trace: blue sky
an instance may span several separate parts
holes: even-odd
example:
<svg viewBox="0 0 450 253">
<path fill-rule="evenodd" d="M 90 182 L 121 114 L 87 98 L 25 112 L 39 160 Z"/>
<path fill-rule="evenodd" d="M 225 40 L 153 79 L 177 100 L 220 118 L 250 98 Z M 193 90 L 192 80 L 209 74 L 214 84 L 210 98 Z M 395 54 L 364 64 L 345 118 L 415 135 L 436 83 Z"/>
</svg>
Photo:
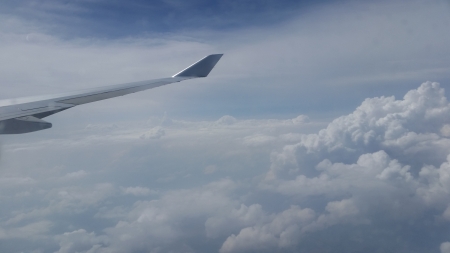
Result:
<svg viewBox="0 0 450 253">
<path fill-rule="evenodd" d="M 450 4 L 446 1 L 136 1 L 79 0 L 75 1 L 31 1 L 2 1 L 0 7 L 0 99 L 39 95 L 170 76 L 204 56 L 213 53 L 225 53 L 208 78 L 188 81 L 73 108 L 45 119 L 54 124 L 51 129 L 23 135 L 0 136 L 0 252 L 102 253 L 107 252 L 226 252 L 450 252 L 450 159 L 450 104 L 447 99 L 450 77 Z"/>
<path fill-rule="evenodd" d="M 273 25 L 290 19 L 302 12 L 314 7 L 333 2 L 333 1 L 205 1 L 198 0 L 192 1 L 126 1 L 47 1 L 5 1 L 2 5 L 2 13 L 7 14 L 19 15 L 31 22 L 42 22 L 47 23 L 52 31 L 65 38 L 92 37 L 106 38 L 111 39 L 129 36 L 141 36 L 142 34 L 167 33 L 200 29 L 229 30 L 252 26 L 260 26 Z"/>
<path fill-rule="evenodd" d="M 302 113 L 315 117 L 330 119 L 345 112 L 349 112 L 367 97 L 378 96 L 402 95 L 416 84 L 429 80 L 440 81 L 444 86 L 448 76 L 445 69 L 447 65 L 446 34 L 447 19 L 430 19 L 415 10 L 425 3 L 416 2 L 412 4 L 403 1 L 376 3 L 368 1 L 361 3 L 350 1 L 222 1 L 194 1 L 187 3 L 183 1 L 88 1 L 12 1 L 3 3 L 5 30 L 9 33 L 5 40 L 13 35 L 28 39 L 28 48 L 33 47 L 32 42 L 48 43 L 48 48 L 59 48 L 47 52 L 52 57 L 43 57 L 49 64 L 39 64 L 41 69 L 38 75 L 61 76 L 65 79 L 37 81 L 33 78 L 22 80 L 18 85 L 19 91 L 10 94 L 4 93 L 3 98 L 84 88 L 83 82 L 90 81 L 92 86 L 146 79 L 156 78 L 172 74 L 206 54 L 219 52 L 226 53 L 222 63 L 233 67 L 216 70 L 242 76 L 249 74 L 248 80 L 226 81 L 226 85 L 212 85 L 203 88 L 208 95 L 183 91 L 181 96 L 172 99 L 192 101 L 183 107 L 167 108 L 168 113 L 177 117 L 207 117 L 214 120 L 226 114 L 242 117 L 293 117 Z M 136 64 L 123 61 L 122 69 L 111 69 L 108 78 L 82 80 L 80 70 L 84 62 L 96 62 L 96 66 L 82 70 L 85 75 L 107 70 L 94 68 L 119 61 L 119 53 L 130 57 L 131 51 L 138 49 L 149 52 L 153 50 L 176 50 L 180 53 L 192 53 L 192 57 L 157 68 L 173 66 L 172 70 L 166 72 L 141 69 L 139 74 L 120 79 L 120 75 L 127 70 L 136 69 Z M 146 64 L 156 64 L 162 60 L 157 54 L 148 53 L 147 59 L 138 59 Z M 117 57 L 104 62 L 94 54 L 108 50 Z M 437 2 L 426 6 L 443 6 L 435 15 L 444 15 L 449 8 L 447 2 Z M 69 72 L 73 73 L 73 86 L 68 88 L 63 87 Z M 174 49 L 176 44 L 192 45 L 189 50 Z M 31 82 L 41 91 L 19 87 Z M 11 54 L 11 60 L 20 65 L 21 58 Z M 164 57 L 174 60 L 176 53 L 167 53 Z M 238 68 L 235 62 L 252 65 Z M 427 39 L 436 36 L 443 38 L 433 41 Z M 403 14 L 396 13 L 398 9 L 403 9 Z M 65 69 L 54 70 L 66 64 Z M 51 86 L 55 89 L 46 89 L 42 86 Z M 253 73 L 244 73 L 253 69 Z M 258 58 L 258 62 L 251 61 Z"/>
</svg>

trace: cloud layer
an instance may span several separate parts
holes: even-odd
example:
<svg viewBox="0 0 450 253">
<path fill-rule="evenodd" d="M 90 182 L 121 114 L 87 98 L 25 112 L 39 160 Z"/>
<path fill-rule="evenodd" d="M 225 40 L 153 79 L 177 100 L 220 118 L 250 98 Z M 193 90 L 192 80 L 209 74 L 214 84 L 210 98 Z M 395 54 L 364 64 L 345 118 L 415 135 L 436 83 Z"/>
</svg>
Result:
<svg viewBox="0 0 450 253">
<path fill-rule="evenodd" d="M 239 120 L 227 115 L 216 121 L 181 121 L 166 119 L 155 119 L 135 125 L 92 125 L 72 137 L 23 143 L 7 143 L 3 146 L 1 196 L 3 204 L 0 237 L 3 250 L 25 251 L 35 249 L 41 252 L 180 252 L 268 252 L 315 251 L 345 252 L 394 250 L 401 252 L 448 252 L 450 235 L 446 229 L 450 220 L 450 142 L 448 138 L 450 105 L 439 83 L 426 82 L 400 99 L 389 97 L 368 98 L 352 113 L 338 118 L 323 127 L 303 116 L 287 120 Z M 75 157 L 89 158 L 87 163 Z M 30 158 L 18 162 L 19 156 Z"/>
<path fill-rule="evenodd" d="M 45 8 L 66 7 L 72 18 L 77 15 L 72 5 L 53 5 L 47 1 L 31 14 L 42 17 L 34 23 L 19 15 L 31 10 L 0 16 L 0 84 L 3 98 L 50 93 L 169 76 L 206 54 L 221 52 L 226 54 L 210 77 L 72 109 L 48 118 L 54 125 L 53 129 L 21 136 L 2 136 L 0 167 L 0 252 L 352 252 L 450 252 L 450 181 L 450 106 L 444 91 L 449 82 L 449 4 L 443 1 L 400 1 L 376 3 L 354 3 L 313 5 L 308 10 L 296 9 L 284 20 L 284 11 L 272 13 L 279 22 L 270 26 L 245 26 L 212 31 L 204 27 L 172 33 L 151 32 L 135 36 L 114 38 L 64 36 L 72 30 L 59 33 L 50 24 L 57 22 L 64 28 L 64 15 L 52 16 Z M 436 80 L 442 83 L 427 82 L 413 89 L 424 80 Z M 165 1 L 174 6 L 178 1 Z"/>
</svg>

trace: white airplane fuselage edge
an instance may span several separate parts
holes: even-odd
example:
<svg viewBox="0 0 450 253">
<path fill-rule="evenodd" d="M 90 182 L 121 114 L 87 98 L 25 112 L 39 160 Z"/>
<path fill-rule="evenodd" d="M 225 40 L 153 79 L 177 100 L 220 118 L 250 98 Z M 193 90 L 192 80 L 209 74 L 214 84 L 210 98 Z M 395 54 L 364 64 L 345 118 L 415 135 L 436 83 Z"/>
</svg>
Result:
<svg viewBox="0 0 450 253">
<path fill-rule="evenodd" d="M 18 134 L 32 132 L 51 128 L 52 124 L 41 119 L 75 106 L 124 95 L 154 88 L 168 84 L 195 78 L 206 77 L 224 54 L 213 54 L 205 57 L 171 77 L 130 83 L 107 86 L 84 90 L 52 95 L 0 100 L 0 134 Z"/>
</svg>

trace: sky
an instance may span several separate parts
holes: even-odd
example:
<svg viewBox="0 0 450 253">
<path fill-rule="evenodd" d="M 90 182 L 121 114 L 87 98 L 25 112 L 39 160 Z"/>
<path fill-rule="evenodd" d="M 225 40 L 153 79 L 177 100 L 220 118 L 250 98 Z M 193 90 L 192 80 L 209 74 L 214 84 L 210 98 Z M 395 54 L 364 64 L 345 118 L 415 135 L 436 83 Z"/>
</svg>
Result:
<svg viewBox="0 0 450 253">
<path fill-rule="evenodd" d="M 56 252 L 60 253 L 153 252 L 450 252 L 450 105 L 447 96 L 450 86 L 450 2 L 441 0 L 421 1 L 250 1 L 163 0 L 159 1 L 80 0 L 70 1 L 31 0 L 13 1 L 0 2 L 0 99 L 47 94 L 171 76 L 207 54 L 225 53 L 207 78 L 186 81 L 130 95 L 76 107 L 44 119 L 54 124 L 51 129 L 27 134 L 0 136 L 0 252 Z"/>
</svg>

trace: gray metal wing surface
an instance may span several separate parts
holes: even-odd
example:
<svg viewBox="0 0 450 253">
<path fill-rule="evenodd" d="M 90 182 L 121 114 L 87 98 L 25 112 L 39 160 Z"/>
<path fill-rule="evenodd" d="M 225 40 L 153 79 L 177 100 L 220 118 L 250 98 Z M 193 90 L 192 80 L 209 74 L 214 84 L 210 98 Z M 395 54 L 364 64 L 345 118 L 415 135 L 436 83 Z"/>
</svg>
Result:
<svg viewBox="0 0 450 253">
<path fill-rule="evenodd" d="M 201 77 L 206 77 L 223 55 L 221 54 L 213 54 L 205 57 L 178 73 L 171 77 L 123 84 L 100 87 L 91 89 L 52 95 L 12 99 L 0 100 L 0 134 L 16 134 L 32 132 L 41 130 L 51 128 L 52 124 L 41 119 L 53 114 L 57 113 L 75 106 L 124 95 L 154 88 L 168 84 Z"/>
</svg>

